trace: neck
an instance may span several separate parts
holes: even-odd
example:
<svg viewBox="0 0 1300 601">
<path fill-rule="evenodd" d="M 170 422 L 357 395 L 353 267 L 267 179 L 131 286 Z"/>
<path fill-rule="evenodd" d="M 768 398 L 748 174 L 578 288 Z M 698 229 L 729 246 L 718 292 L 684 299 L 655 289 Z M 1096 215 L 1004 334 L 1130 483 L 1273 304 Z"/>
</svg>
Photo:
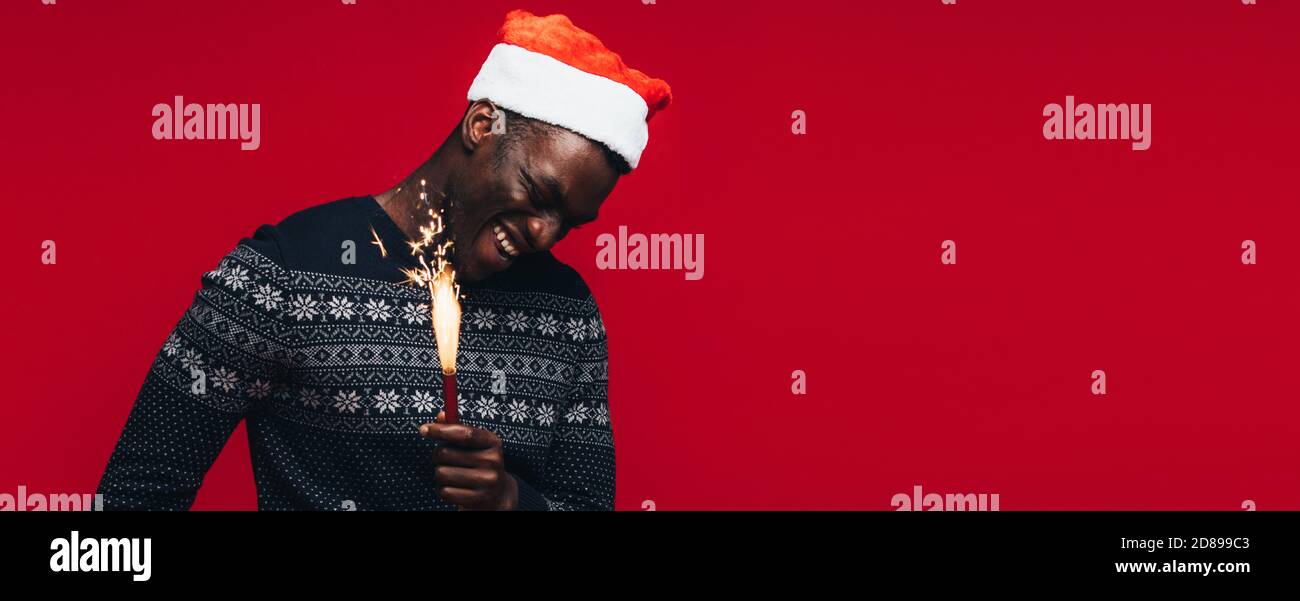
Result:
<svg viewBox="0 0 1300 601">
<path fill-rule="evenodd" d="M 419 226 L 428 221 L 425 211 L 425 203 L 420 199 L 421 181 L 425 182 L 424 188 L 432 199 L 436 200 L 447 188 L 447 184 L 454 169 L 454 156 L 448 147 L 448 143 L 444 142 L 431 157 L 395 186 L 387 191 L 375 196 L 376 200 L 396 225 L 411 239 L 419 239 Z"/>
</svg>

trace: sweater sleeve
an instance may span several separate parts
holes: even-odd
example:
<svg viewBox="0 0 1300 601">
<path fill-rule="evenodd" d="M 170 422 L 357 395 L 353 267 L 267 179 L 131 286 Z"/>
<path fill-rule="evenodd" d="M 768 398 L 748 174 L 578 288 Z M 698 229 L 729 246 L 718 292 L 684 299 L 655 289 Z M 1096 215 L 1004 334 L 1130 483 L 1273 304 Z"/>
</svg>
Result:
<svg viewBox="0 0 1300 601">
<path fill-rule="evenodd" d="M 266 256 L 277 256 L 272 230 L 264 225 L 251 240 L 246 240 L 221 260 L 216 269 L 203 275 L 200 290 L 159 351 L 139 393 L 98 487 L 106 509 L 131 510 L 186 510 L 191 506 L 203 479 L 236 425 L 263 399 L 279 388 L 286 356 L 284 337 L 288 328 L 281 314 L 291 303 L 286 272 Z"/>
<path fill-rule="evenodd" d="M 587 324 L 587 338 L 579 345 L 575 360 L 575 378 L 560 413 L 542 481 L 529 483 L 518 477 L 518 510 L 612 510 L 614 506 L 615 478 L 615 453 L 608 400 L 608 356 L 606 336 L 602 319 L 593 298 L 590 302 L 591 310 L 584 318 Z"/>
</svg>

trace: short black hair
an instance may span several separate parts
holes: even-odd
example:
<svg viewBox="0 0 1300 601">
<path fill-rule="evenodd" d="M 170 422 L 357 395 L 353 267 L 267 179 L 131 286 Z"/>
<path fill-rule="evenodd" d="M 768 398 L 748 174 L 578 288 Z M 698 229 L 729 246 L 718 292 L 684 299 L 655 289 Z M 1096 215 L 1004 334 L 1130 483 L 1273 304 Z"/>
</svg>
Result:
<svg viewBox="0 0 1300 601">
<path fill-rule="evenodd" d="M 495 167 L 499 167 L 503 163 L 508 150 L 529 136 L 537 135 L 548 136 L 553 136 L 557 134 L 561 127 L 523 116 L 513 111 L 498 107 L 497 110 L 502 112 L 506 120 L 505 132 L 500 143 L 496 145 L 493 158 Z M 603 143 L 583 136 L 600 148 L 609 164 L 619 176 L 627 175 L 632 169 L 626 160 L 620 155 Z"/>
</svg>

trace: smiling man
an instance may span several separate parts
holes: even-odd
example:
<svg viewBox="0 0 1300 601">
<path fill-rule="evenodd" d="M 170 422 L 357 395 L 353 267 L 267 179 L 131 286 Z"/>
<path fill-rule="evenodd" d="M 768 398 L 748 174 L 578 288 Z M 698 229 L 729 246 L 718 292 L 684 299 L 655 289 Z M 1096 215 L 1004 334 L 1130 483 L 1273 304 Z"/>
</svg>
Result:
<svg viewBox="0 0 1300 601">
<path fill-rule="evenodd" d="M 577 273 L 547 252 L 571 230 L 593 220 L 620 177 L 635 168 L 648 140 L 647 120 L 672 101 L 668 85 L 625 66 L 619 56 L 560 14 L 543 17 L 516 10 L 508 15 L 501 36 L 469 90 L 467 111 L 439 149 L 407 179 L 383 194 L 333 202 L 297 213 L 277 225 L 261 227 L 203 277 L 201 291 L 160 350 L 99 484 L 107 509 L 188 509 L 208 469 L 239 422 L 246 421 L 260 510 L 613 509 L 614 449 L 607 394 L 607 354 L 603 324 L 593 296 Z M 458 363 L 461 424 L 444 424 L 439 370 L 426 290 L 404 284 L 401 269 L 416 266 L 405 241 L 416 238 L 426 210 L 418 195 L 421 183 L 452 201 L 451 227 L 464 308 Z"/>
</svg>

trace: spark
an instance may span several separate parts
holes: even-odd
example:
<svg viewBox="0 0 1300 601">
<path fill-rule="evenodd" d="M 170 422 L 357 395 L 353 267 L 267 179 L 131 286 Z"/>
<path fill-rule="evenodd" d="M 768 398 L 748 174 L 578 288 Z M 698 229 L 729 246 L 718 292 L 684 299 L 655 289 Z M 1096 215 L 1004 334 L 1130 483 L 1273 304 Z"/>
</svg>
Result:
<svg viewBox="0 0 1300 601">
<path fill-rule="evenodd" d="M 428 289 L 430 301 L 430 314 L 443 380 L 444 413 L 447 423 L 458 423 L 458 399 L 456 389 L 456 366 L 461 318 L 460 292 L 452 259 L 454 249 L 450 233 L 450 198 L 444 193 L 437 209 L 430 201 L 426 181 L 421 178 L 419 197 L 422 207 L 427 211 L 428 223 L 418 226 L 418 237 L 406 241 L 411 253 L 417 260 L 418 266 L 410 268 L 398 268 L 405 277 L 404 283 Z M 388 255 L 372 225 L 371 232 L 384 257 Z"/>
<path fill-rule="evenodd" d="M 382 241 L 377 234 L 373 226 L 369 227 L 373 238 L 372 243 L 378 247 L 381 253 L 381 258 L 387 258 L 387 252 L 384 246 Z"/>
<path fill-rule="evenodd" d="M 417 258 L 419 267 L 400 269 L 406 279 L 404 283 L 428 289 L 430 296 L 430 313 L 440 362 L 444 375 L 454 375 L 461 319 L 460 290 L 452 263 L 453 245 L 445 216 L 449 207 L 445 204 L 437 209 L 432 206 L 427 190 L 427 182 L 421 179 L 419 198 L 427 211 L 429 222 L 418 227 L 418 238 L 406 242 L 413 256 Z"/>
</svg>

